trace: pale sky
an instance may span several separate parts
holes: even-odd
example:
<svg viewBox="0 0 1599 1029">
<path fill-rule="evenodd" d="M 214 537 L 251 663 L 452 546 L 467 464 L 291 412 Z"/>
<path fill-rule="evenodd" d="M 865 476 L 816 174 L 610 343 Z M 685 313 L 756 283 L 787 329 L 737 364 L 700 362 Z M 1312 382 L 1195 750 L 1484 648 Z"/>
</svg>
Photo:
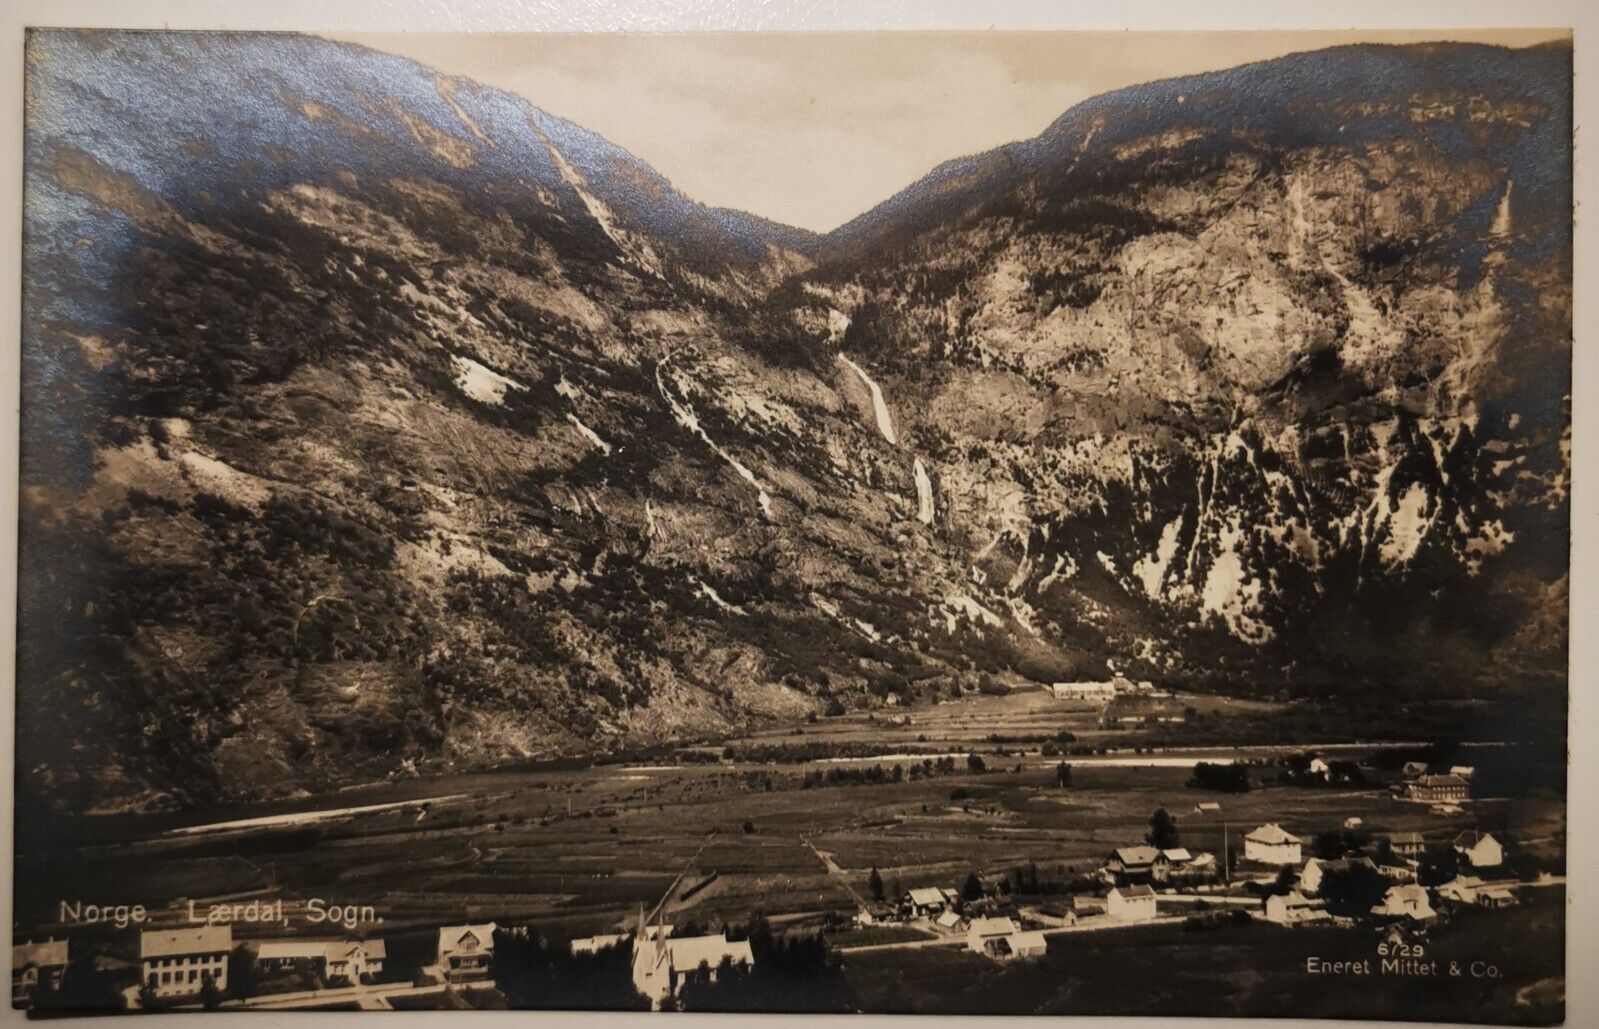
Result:
<svg viewBox="0 0 1599 1029">
<path fill-rule="evenodd" d="M 910 184 L 944 160 L 1036 135 L 1073 104 L 1115 88 L 1350 42 L 1409 42 L 1444 39 L 1524 46 L 1570 35 L 1561 29 L 1496 31 L 1354 32 L 960 32 L 647 34 L 467 34 L 365 33 L 332 36 L 408 57 L 444 72 L 519 94 L 546 111 L 595 131 L 654 167 L 695 200 L 818 231 L 834 228 Z"/>
</svg>

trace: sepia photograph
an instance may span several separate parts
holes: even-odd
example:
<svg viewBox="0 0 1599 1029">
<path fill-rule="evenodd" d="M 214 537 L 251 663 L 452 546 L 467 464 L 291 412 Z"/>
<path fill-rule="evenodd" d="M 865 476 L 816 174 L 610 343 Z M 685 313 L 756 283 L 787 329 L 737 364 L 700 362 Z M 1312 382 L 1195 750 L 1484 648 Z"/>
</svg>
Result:
<svg viewBox="0 0 1599 1029">
<path fill-rule="evenodd" d="M 574 1011 L 1319 1018 L 1546 1026 L 1566 1021 L 1574 250 L 1573 35 L 1570 27 L 1256 31 L 398 32 L 90 28 L 34 24 L 22 59 L 20 437 L 17 512 L 11 1008 L 27 1019 L 150 1013 Z"/>
</svg>

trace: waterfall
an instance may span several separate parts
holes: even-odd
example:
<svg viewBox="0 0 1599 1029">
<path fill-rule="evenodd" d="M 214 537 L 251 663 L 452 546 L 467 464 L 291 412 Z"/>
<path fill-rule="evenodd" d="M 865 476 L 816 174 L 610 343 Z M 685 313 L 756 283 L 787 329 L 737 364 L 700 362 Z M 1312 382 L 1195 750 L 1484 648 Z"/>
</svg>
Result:
<svg viewBox="0 0 1599 1029">
<path fill-rule="evenodd" d="M 1507 180 L 1505 191 L 1500 201 L 1489 233 L 1496 238 L 1504 238 L 1509 236 L 1511 232 L 1511 193 L 1514 181 Z"/>
<path fill-rule="evenodd" d="M 884 438 L 891 444 L 897 445 L 897 439 L 893 426 L 891 416 L 881 390 L 877 383 L 868 376 L 866 372 L 851 360 L 841 354 L 838 358 L 853 370 L 870 391 L 877 425 Z"/>
<path fill-rule="evenodd" d="M 933 524 L 935 517 L 935 510 L 932 484 L 928 473 L 921 459 L 917 457 L 914 463 L 914 472 L 918 495 L 918 517 L 921 522 L 928 525 Z"/>
</svg>

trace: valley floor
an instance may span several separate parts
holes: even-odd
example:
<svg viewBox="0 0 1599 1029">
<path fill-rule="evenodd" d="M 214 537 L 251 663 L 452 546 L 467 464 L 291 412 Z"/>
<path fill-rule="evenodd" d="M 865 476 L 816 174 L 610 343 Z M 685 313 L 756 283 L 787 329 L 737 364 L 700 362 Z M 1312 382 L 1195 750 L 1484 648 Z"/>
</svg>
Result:
<svg viewBox="0 0 1599 1029">
<path fill-rule="evenodd" d="M 669 921 L 740 924 L 759 911 L 778 929 L 828 926 L 866 1010 L 992 1010 L 1041 1012 L 1359 1014 L 1376 1001 L 1343 983 L 1309 979 L 1301 952 L 1365 955 L 1376 938 L 1369 932 L 1231 925 L 1185 933 L 1180 921 L 1115 933 L 1059 933 L 1042 961 L 1001 967 L 951 946 L 853 948 L 916 941 L 917 932 L 896 926 L 843 930 L 868 897 L 873 869 L 891 894 L 921 886 L 960 887 L 969 875 L 1009 875 L 1028 867 L 1059 883 L 1093 873 L 1115 847 L 1142 844 L 1156 807 L 1175 816 L 1184 847 L 1238 854 L 1244 832 L 1270 821 L 1310 840 L 1355 818 L 1369 834 L 1418 831 L 1435 844 L 1477 827 L 1509 828 L 1524 849 L 1550 864 L 1563 860 L 1565 805 L 1557 795 L 1476 799 L 1448 812 L 1398 799 L 1379 781 L 1362 788 L 1267 785 L 1242 794 L 1213 794 L 1187 785 L 1196 760 L 1270 759 L 1304 745 L 1062 755 L 1045 748 L 1110 746 L 1099 711 L 1028 697 L 990 697 L 910 711 L 854 715 L 719 743 L 698 759 L 448 775 L 243 810 L 87 819 L 51 848 L 18 854 L 17 919 L 35 937 L 66 934 L 111 953 L 138 945 L 128 926 L 72 924 L 66 904 L 145 904 L 149 927 L 186 925 L 191 910 L 258 899 L 284 901 L 281 923 L 234 926 L 234 940 L 289 935 L 384 937 L 394 975 L 428 964 L 439 926 L 472 922 L 525 923 L 554 940 L 626 930 L 641 905 L 653 906 L 687 868 L 700 889 L 675 891 L 664 912 Z M 1450 1018 L 1483 997 L 1518 1017 L 1544 1010 L 1515 1007 L 1514 991 L 1561 975 L 1559 902 L 1540 898 L 1510 912 L 1482 912 L 1480 936 L 1448 928 L 1460 956 L 1501 949 L 1524 928 L 1532 942 L 1503 959 L 1504 979 L 1425 985 L 1404 1012 Z M 1367 763 L 1383 746 L 1369 742 L 1328 752 Z M 332 905 L 368 914 L 343 925 L 317 920 Z M 1305 1009 L 1280 1011 L 1268 998 L 1297 992 Z M 1134 990 L 1158 968 L 1171 988 Z M 1201 990 L 1210 969 L 1237 973 Z M 1071 763 L 1071 785 L 1058 785 L 1056 767 Z M 1378 994 L 1410 986 L 1384 980 Z"/>
</svg>

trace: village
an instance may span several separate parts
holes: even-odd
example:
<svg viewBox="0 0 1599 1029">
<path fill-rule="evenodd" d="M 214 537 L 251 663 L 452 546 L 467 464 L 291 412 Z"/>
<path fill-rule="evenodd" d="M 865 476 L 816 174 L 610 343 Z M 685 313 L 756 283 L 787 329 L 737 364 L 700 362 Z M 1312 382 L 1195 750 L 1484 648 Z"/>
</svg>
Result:
<svg viewBox="0 0 1599 1029">
<path fill-rule="evenodd" d="M 471 792 L 173 828 L 156 841 L 163 853 L 233 839 L 243 851 L 313 823 L 366 840 L 396 839 L 418 861 L 431 841 L 481 831 L 463 861 L 478 877 L 527 852 L 515 869 L 564 863 L 529 851 L 536 839 L 588 851 L 609 837 L 589 834 L 593 819 L 670 812 L 662 788 L 681 792 L 680 812 L 736 812 L 743 828 L 710 829 L 678 857 L 654 896 L 637 894 L 625 915 L 604 901 L 579 920 L 570 890 L 607 877 L 562 876 L 555 905 L 465 902 L 466 920 L 428 922 L 426 912 L 448 909 L 448 895 L 405 918 L 388 904 L 287 903 L 280 886 L 112 910 L 62 903 L 57 916 L 13 937 L 13 1006 L 46 1009 L 84 1003 L 137 1010 L 435 1010 L 446 1008 L 558 1007 L 564 984 L 581 978 L 606 1007 L 669 1009 L 716 1004 L 716 991 L 754 980 L 768 993 L 787 983 L 802 1008 L 815 979 L 824 1010 L 852 1010 L 843 986 L 857 964 L 960 953 L 1001 968 L 1041 962 L 1055 947 L 1170 928 L 1248 927 L 1422 940 L 1466 911 L 1499 912 L 1565 883 L 1557 839 L 1514 840 L 1506 801 L 1473 763 L 1415 757 L 1418 748 L 1195 749 L 1189 753 L 1120 748 L 1126 716 L 1143 725 L 1196 713 L 1196 700 L 1122 680 L 1056 685 L 1024 697 L 989 697 L 885 718 L 869 712 L 804 726 L 803 744 L 786 737 L 681 751 L 672 763 L 495 777 L 488 798 Z M 512 813 L 556 788 L 565 805 L 513 830 Z M 814 757 L 860 749 L 844 733 L 873 733 L 877 757 Z M 953 830 L 970 841 L 936 861 L 932 839 Z M 883 807 L 859 808 L 861 796 L 904 797 Z M 798 745 L 807 759 L 786 772 L 783 756 Z M 870 840 L 916 829 L 886 851 Z M 576 800 L 605 785 L 586 811 Z M 815 945 L 796 961 L 792 941 Z"/>
</svg>

